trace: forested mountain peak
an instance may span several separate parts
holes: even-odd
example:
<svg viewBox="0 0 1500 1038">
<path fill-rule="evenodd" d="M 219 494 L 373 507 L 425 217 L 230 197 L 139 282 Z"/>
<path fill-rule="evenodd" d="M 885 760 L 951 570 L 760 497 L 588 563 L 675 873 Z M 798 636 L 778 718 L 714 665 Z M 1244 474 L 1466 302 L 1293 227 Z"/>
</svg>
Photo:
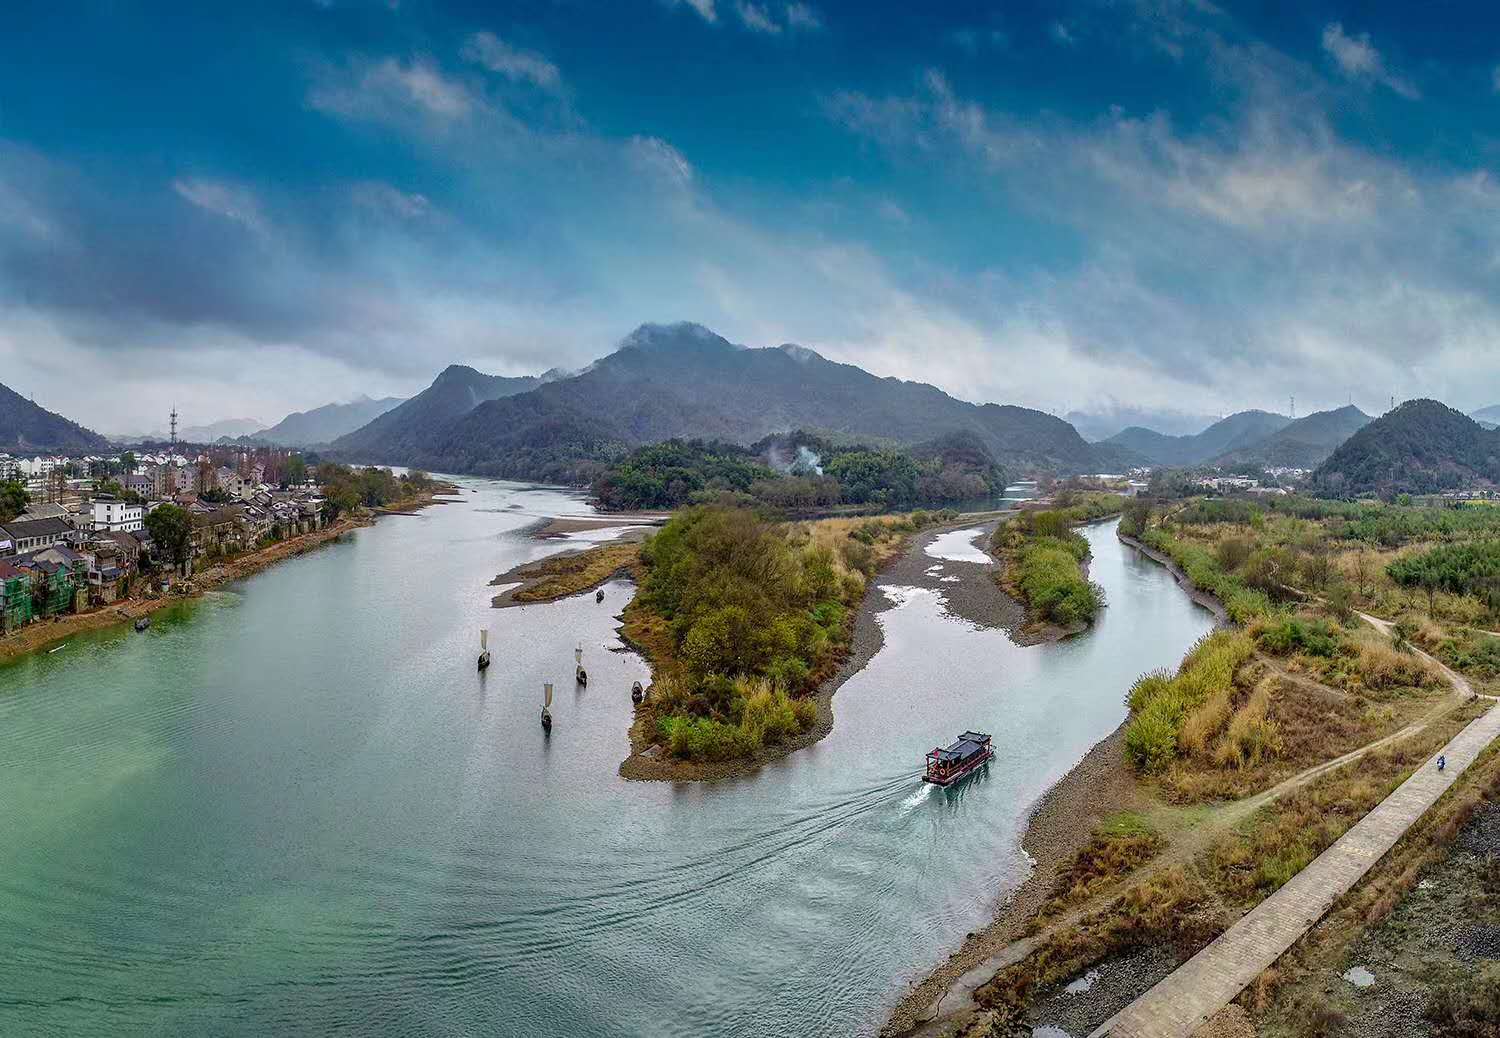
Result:
<svg viewBox="0 0 1500 1038">
<path fill-rule="evenodd" d="M 1363 494 L 1426 493 L 1500 483 L 1500 434 L 1482 427 L 1470 417 L 1433 399 L 1410 400 L 1366 425 L 1338 447 L 1313 475 L 1312 485 L 1318 492 L 1349 497 Z"/>
</svg>

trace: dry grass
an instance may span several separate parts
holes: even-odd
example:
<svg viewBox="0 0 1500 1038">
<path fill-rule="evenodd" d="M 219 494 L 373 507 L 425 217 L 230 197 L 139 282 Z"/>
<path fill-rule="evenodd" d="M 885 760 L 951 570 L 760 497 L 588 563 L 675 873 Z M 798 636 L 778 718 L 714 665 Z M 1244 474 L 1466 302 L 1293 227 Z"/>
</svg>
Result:
<svg viewBox="0 0 1500 1038">
<path fill-rule="evenodd" d="M 530 603 L 550 602 L 595 588 L 620 573 L 634 568 L 640 560 L 640 545 L 632 543 L 613 543 L 598 546 L 579 553 L 547 558 L 515 572 L 527 582 L 514 590 L 511 597 L 514 601 Z"/>
<path fill-rule="evenodd" d="M 1246 825 L 1218 840 L 1210 854 L 1214 885 L 1220 895 L 1247 908 L 1271 894 L 1339 838 L 1477 714 L 1468 708 L 1430 726 L 1425 731 L 1364 756 L 1357 765 L 1337 769 L 1282 797 L 1253 816 Z"/>
<path fill-rule="evenodd" d="M 1271 700 L 1271 685 L 1278 683 L 1276 678 L 1267 675 L 1259 681 L 1244 704 L 1235 711 L 1225 734 L 1216 747 L 1214 755 L 1215 763 L 1222 768 L 1231 768 L 1241 773 L 1281 754 L 1282 742 L 1279 724 L 1267 716 Z"/>
<path fill-rule="evenodd" d="M 1079 850 L 1070 864 L 1059 873 L 1048 900 L 1042 909 L 1042 917 L 1052 916 L 1101 894 L 1130 876 L 1143 865 L 1155 857 L 1165 844 L 1165 840 L 1137 814 L 1125 813 L 1109 820 L 1094 833 L 1089 843 Z"/>
<path fill-rule="evenodd" d="M 996 1011 L 1003 1022 L 1015 1020 L 1032 995 L 1106 959 L 1138 948 L 1165 944 L 1173 947 L 1184 958 L 1204 946 L 1226 927 L 1229 919 L 1214 907 L 1211 894 L 1193 870 L 1174 865 L 1154 871 L 1098 911 L 1085 916 L 1076 926 L 1058 928 L 1027 960 L 1001 971 L 974 993 L 979 1004 Z"/>
</svg>

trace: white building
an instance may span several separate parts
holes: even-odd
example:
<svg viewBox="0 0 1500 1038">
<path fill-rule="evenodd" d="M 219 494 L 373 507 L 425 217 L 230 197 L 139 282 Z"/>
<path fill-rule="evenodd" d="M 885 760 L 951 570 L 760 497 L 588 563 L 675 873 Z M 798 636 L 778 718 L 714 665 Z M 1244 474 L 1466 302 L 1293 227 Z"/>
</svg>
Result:
<svg viewBox="0 0 1500 1038">
<path fill-rule="evenodd" d="M 113 531 L 118 532 L 136 532 L 143 529 L 143 509 L 141 505 L 127 503 L 111 495 L 97 495 L 93 501 L 93 529 L 97 532 Z"/>
</svg>

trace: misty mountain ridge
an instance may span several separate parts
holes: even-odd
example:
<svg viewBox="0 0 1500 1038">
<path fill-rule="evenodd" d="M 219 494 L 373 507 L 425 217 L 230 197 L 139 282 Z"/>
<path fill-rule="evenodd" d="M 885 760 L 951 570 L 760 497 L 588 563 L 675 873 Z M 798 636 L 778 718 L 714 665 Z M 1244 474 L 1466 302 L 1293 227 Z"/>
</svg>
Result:
<svg viewBox="0 0 1500 1038">
<path fill-rule="evenodd" d="M 405 398 L 393 397 L 374 399 L 362 395 L 346 403 L 330 403 L 307 411 L 291 413 L 275 425 L 256 433 L 257 440 L 281 446 L 298 447 L 329 443 L 346 434 L 352 432 L 404 402 Z"/>
<path fill-rule="evenodd" d="M 793 344 L 756 348 L 734 344 L 699 324 L 644 324 L 620 341 L 619 347 L 578 374 L 491 399 L 455 416 L 460 400 L 447 409 L 448 417 L 421 424 L 404 424 L 398 433 L 380 425 L 454 378 L 450 367 L 423 394 L 333 445 L 352 458 L 498 476 L 588 481 L 598 463 L 640 445 L 676 438 L 750 444 L 772 434 L 804 429 L 892 444 L 920 444 L 950 433 L 971 432 L 998 462 L 1012 469 L 1042 467 L 1071 472 L 1096 471 L 1119 461 L 1118 449 L 1088 444 L 1067 422 L 1032 408 L 963 402 L 928 384 L 878 377 L 856 366 L 830 361 L 811 349 Z"/>
<path fill-rule="evenodd" d="M 1168 436 L 1154 430 L 1140 427 L 1128 428 L 1101 442 L 1130 450 L 1154 465 L 1189 467 L 1204 464 L 1228 452 L 1252 446 L 1283 429 L 1293 421 L 1289 417 L 1259 410 L 1248 410 L 1229 415 L 1196 434 L 1184 436 Z"/>
<path fill-rule="evenodd" d="M 1112 401 L 1106 405 L 1070 410 L 1061 416 L 1086 439 L 1092 442 L 1104 441 L 1129 428 L 1141 428 L 1169 436 L 1191 436 L 1203 431 L 1218 420 L 1218 416 L 1165 409 L 1150 409 Z"/>
</svg>

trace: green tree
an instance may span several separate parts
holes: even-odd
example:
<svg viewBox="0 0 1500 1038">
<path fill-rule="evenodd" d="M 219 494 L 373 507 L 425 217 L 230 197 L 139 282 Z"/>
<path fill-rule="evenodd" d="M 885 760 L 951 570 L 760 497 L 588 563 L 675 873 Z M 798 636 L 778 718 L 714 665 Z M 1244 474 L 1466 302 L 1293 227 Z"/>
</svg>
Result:
<svg viewBox="0 0 1500 1038">
<path fill-rule="evenodd" d="M 145 517 L 144 524 L 158 550 L 163 556 L 172 560 L 175 565 L 180 566 L 187 560 L 190 543 L 191 519 L 187 511 L 176 505 L 166 504 L 156 508 Z"/>
<path fill-rule="evenodd" d="M 125 474 L 129 475 L 134 472 L 137 461 L 136 455 L 131 451 L 126 451 L 120 455 L 120 463 Z"/>
<path fill-rule="evenodd" d="M 29 502 L 30 498 L 23 483 L 17 480 L 0 482 L 0 522 L 9 521 L 21 513 Z"/>
<path fill-rule="evenodd" d="M 283 468 L 283 484 L 288 485 L 299 484 L 305 481 L 307 474 L 307 466 L 301 455 L 293 454 L 288 459 Z"/>
</svg>

